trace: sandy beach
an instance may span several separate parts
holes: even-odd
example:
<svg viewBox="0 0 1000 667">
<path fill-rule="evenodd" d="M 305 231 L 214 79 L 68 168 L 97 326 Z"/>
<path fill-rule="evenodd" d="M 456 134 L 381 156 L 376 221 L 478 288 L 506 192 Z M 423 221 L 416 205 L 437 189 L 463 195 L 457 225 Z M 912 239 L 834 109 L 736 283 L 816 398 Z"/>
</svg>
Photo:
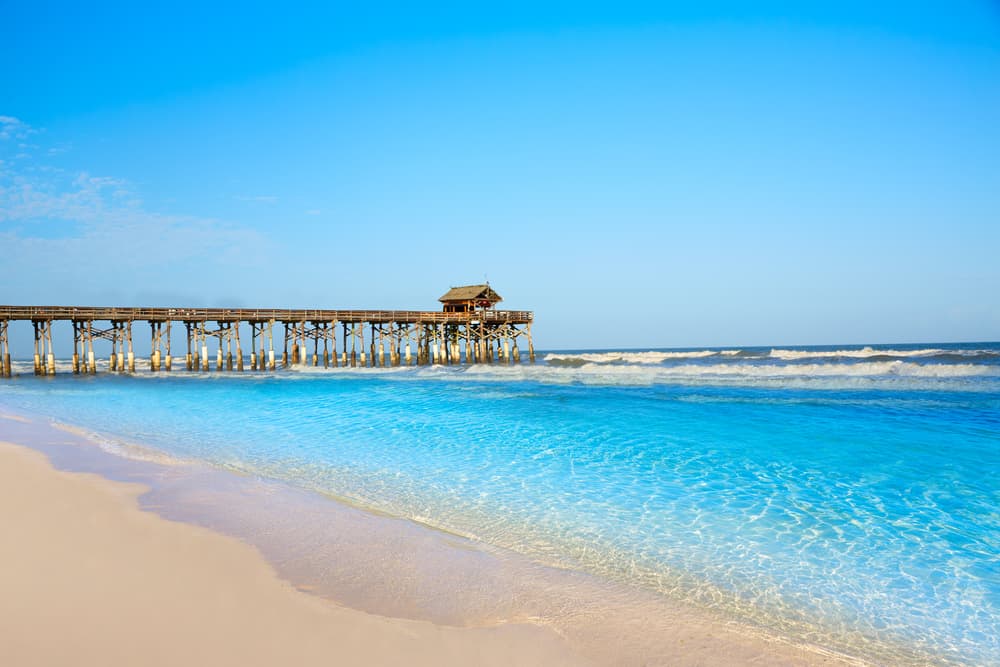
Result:
<svg viewBox="0 0 1000 667">
<path fill-rule="evenodd" d="M 342 664 L 347 665 L 825 665 L 862 664 L 814 647 L 798 646 L 713 619 L 682 605 L 622 593 L 615 587 L 592 587 L 587 578 L 572 572 L 547 571 L 550 586 L 533 592 L 542 597 L 505 620 L 502 616 L 464 626 L 462 620 L 440 622 L 412 616 L 412 609 L 428 603 L 408 587 L 427 588 L 438 598 L 481 586 L 481 595 L 520 598 L 539 582 L 525 580 L 521 591 L 491 577 L 531 578 L 531 571 L 470 567 L 467 549 L 420 527 L 400 532 L 397 519 L 375 517 L 322 499 L 301 525 L 333 524 L 340 541 L 361 543 L 350 549 L 319 552 L 314 558 L 331 559 L 365 590 L 310 585 L 311 575 L 291 568 L 266 544 L 302 540 L 302 533 L 279 531 L 283 513 L 307 510 L 309 505 L 283 505 L 282 495 L 256 495 L 240 478 L 217 470 L 203 479 L 176 465 L 165 465 L 107 453 L 71 431 L 9 414 L 0 419 L 0 510 L 4 527 L 0 542 L 0 665 Z M 121 479 L 150 479 L 149 470 L 167 471 L 169 493 Z M 180 494 L 174 486 L 189 477 L 191 488 Z M 258 543 L 252 534 L 262 531 L 277 533 Z M 358 548 L 368 555 L 368 566 L 351 553 Z M 386 606 L 379 603 L 394 590 L 399 598 Z M 208 486 L 225 487 L 229 481 L 238 485 L 219 494 Z M 236 521 L 215 523 L 216 511 Z M 383 541 L 382 530 L 389 530 L 398 541 Z M 178 514 L 203 525 L 174 520 Z M 342 513 L 362 519 L 357 527 Z"/>
<path fill-rule="evenodd" d="M 142 486 L 109 481 L 92 475 L 56 471 L 41 453 L 8 443 L 0 443 L 0 507 L 3 529 L 0 540 L 0 665 L 167 665 L 190 664 L 237 665 L 315 664 L 368 665 L 585 665 L 554 632 L 537 626 L 514 625 L 485 629 L 443 627 L 424 622 L 385 618 L 344 608 L 293 589 L 283 581 L 252 547 L 198 527 L 171 522 L 138 509 L 136 501 Z"/>
</svg>

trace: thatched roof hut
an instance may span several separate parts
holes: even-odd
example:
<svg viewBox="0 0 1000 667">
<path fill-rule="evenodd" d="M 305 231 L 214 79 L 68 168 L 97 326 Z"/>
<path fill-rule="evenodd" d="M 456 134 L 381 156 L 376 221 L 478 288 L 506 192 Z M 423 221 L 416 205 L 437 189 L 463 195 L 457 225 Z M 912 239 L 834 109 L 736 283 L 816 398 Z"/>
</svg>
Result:
<svg viewBox="0 0 1000 667">
<path fill-rule="evenodd" d="M 479 308 L 493 308 L 497 302 L 502 301 L 502 297 L 491 288 L 489 284 L 474 285 L 453 287 L 438 300 L 444 304 L 444 312 L 470 312 Z"/>
</svg>

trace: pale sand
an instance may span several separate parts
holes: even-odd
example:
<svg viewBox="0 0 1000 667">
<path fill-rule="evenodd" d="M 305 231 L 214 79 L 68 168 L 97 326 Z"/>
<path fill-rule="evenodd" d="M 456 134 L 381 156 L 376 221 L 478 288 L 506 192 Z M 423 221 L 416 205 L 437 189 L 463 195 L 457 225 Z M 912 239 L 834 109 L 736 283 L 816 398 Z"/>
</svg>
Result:
<svg viewBox="0 0 1000 667">
<path fill-rule="evenodd" d="M 41 665 L 314 665 L 586 665 L 552 629 L 523 624 L 486 628 L 441 627 L 427 622 L 385 618 L 341 607 L 295 590 L 277 577 L 271 566 L 250 545 L 196 526 L 172 522 L 138 509 L 137 498 L 144 490 L 143 486 L 110 481 L 94 475 L 56 471 L 40 452 L 0 442 L 0 665 L 13 667 Z"/>
</svg>

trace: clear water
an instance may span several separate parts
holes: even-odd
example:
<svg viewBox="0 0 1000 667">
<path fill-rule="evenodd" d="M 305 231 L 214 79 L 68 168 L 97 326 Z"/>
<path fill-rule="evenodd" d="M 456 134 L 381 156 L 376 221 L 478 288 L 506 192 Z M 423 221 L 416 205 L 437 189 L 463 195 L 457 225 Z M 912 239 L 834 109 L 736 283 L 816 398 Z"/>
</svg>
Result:
<svg viewBox="0 0 1000 667">
<path fill-rule="evenodd" d="M 170 454 L 314 489 L 557 564 L 684 599 L 780 633 L 860 655 L 878 655 L 878 644 L 905 643 L 940 661 L 1000 665 L 1000 344 L 873 347 L 548 353 L 536 366 L 491 366 L 372 370 L 301 369 L 269 374 L 193 374 L 36 378 L 27 375 L 0 383 L 0 405 L 47 415 L 106 434 L 110 442 L 139 442 Z"/>
</svg>

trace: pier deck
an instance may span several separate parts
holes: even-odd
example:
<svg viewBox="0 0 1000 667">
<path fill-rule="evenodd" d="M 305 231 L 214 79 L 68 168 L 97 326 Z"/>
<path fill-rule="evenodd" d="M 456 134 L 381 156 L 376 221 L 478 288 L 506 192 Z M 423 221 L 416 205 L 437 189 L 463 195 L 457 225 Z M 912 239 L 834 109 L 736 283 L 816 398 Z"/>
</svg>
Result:
<svg viewBox="0 0 1000 667">
<path fill-rule="evenodd" d="M 520 361 L 519 339 L 527 341 L 529 361 L 535 361 L 531 332 L 533 312 L 486 309 L 463 312 L 392 310 L 264 309 L 40 306 L 0 306 L 0 376 L 12 376 L 8 330 L 10 322 L 31 321 L 34 331 L 34 373 L 41 375 L 56 373 L 51 329 L 54 322 L 70 322 L 73 329 L 73 373 L 97 373 L 94 340 L 109 340 L 108 371 L 135 372 L 136 361 L 133 346 L 133 324 L 144 321 L 151 328 L 149 371 L 172 370 L 174 358 L 170 345 L 174 326 L 183 326 L 186 340 L 185 367 L 192 371 L 210 371 L 209 342 L 215 340 L 215 370 L 242 371 L 248 366 L 250 370 L 275 371 L 279 362 L 274 349 L 275 325 L 283 326 L 280 362 L 284 368 L 294 365 L 370 367 L 437 364 L 516 363 Z M 250 354 L 245 356 L 239 331 L 249 328 Z"/>
</svg>

